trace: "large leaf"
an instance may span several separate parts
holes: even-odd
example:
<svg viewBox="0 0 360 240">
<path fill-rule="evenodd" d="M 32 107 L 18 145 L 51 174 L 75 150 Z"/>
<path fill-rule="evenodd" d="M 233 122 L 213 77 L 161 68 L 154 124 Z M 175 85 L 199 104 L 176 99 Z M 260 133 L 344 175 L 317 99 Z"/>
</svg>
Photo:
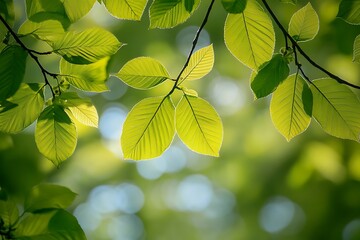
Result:
<svg viewBox="0 0 360 240">
<path fill-rule="evenodd" d="M 108 57 L 94 63 L 86 65 L 80 65 L 72 64 L 68 62 L 63 59 L 60 62 L 60 77 L 68 82 L 75 87 L 87 91 L 101 92 L 109 90 L 105 83 L 108 78 L 107 68 L 107 64 L 109 60 Z"/>
<path fill-rule="evenodd" d="M 214 108 L 206 101 L 200 98 L 186 95 L 184 95 L 176 108 L 176 130 L 181 140 L 192 150 L 199 153 L 214 156 L 219 156 L 219 151 L 222 143 L 223 135 L 223 127 L 220 118 Z"/>
<path fill-rule="evenodd" d="M 313 115 L 324 130 L 331 135 L 341 138 L 359 141 L 360 131 L 360 102 L 356 95 L 347 87 L 338 83 L 335 80 L 328 78 L 313 81 L 313 85 L 310 86 L 313 94 Z"/>
<path fill-rule="evenodd" d="M 203 48 L 195 52 L 191 57 L 188 65 L 185 69 L 180 78 L 181 81 L 188 80 L 194 80 L 202 78 L 212 70 L 214 62 L 214 54 L 213 47 L 214 46 L 210 45 L 208 46 Z"/>
<path fill-rule="evenodd" d="M 171 143 L 175 133 L 174 113 L 174 107 L 170 97 L 155 97 L 153 98 L 148 98 L 141 101 L 135 105 L 128 115 L 124 123 L 121 139 L 122 150 L 126 159 L 140 160 L 158 157 L 168 148 Z"/>
<path fill-rule="evenodd" d="M 3 222 L 4 226 L 7 228 L 15 223 L 19 216 L 19 212 L 17 207 L 16 202 L 14 202 L 10 200 L 4 201 L 6 200 L 0 200 L 0 217 Z M 1 224 L 0 226 L 1 228 Z"/>
<path fill-rule="evenodd" d="M 353 49 L 353 61 L 359 63 L 360 63 L 360 35 L 358 35 L 355 39 Z"/>
<path fill-rule="evenodd" d="M 26 195 L 24 206 L 24 211 L 29 212 L 35 212 L 46 209 L 51 209 L 66 208 L 71 205 L 77 195 L 69 189 L 65 187 L 57 185 L 51 184 L 41 184 L 32 188 L 30 192 Z"/>
<path fill-rule="evenodd" d="M 297 41 L 301 42 L 312 40 L 317 34 L 319 30 L 319 19 L 317 14 L 310 2 L 308 4 L 296 12 L 291 18 L 289 25 L 289 34 Z"/>
<path fill-rule="evenodd" d="M 71 0 L 62 0 L 63 2 L 66 13 L 72 23 L 78 20 L 87 14 L 91 9 L 96 1 L 97 0 L 75 0 L 77 1 Z"/>
<path fill-rule="evenodd" d="M 63 0 L 26 0 L 26 10 L 28 18 L 30 18 L 34 15 L 38 13 L 44 13 L 42 12 L 52 13 L 56 13 L 65 16 L 65 10 L 63 4 Z"/>
<path fill-rule="evenodd" d="M 360 0 L 342 0 L 339 7 L 339 11 L 337 15 L 337 17 L 339 17 L 343 19 L 347 22 L 351 24 L 356 24 L 356 25 L 360 24 Z"/>
<path fill-rule="evenodd" d="M 247 0 L 222 0 L 222 4 L 225 9 L 228 13 L 242 13 L 244 10 L 246 6 L 247 2 Z"/>
<path fill-rule="evenodd" d="M 186 21 L 197 8 L 199 6 L 200 0 L 154 0 L 150 8 L 150 28 L 170 28 L 182 23 Z"/>
<path fill-rule="evenodd" d="M 58 165 L 63 161 L 70 157 L 73 153 L 75 149 L 77 141 L 77 135 L 76 128 L 74 124 L 64 110 L 62 106 L 56 105 L 50 105 L 42 112 L 39 118 L 36 126 L 35 135 L 35 141 L 40 152 L 41 153 L 55 164 Z"/>
<path fill-rule="evenodd" d="M 114 16 L 121 19 L 138 20 L 140 20 L 143 14 L 144 10 L 146 6 L 147 0 L 102 0 L 105 5 L 108 11 Z"/>
<path fill-rule="evenodd" d="M 120 71 L 115 75 L 123 81 L 130 86 L 134 88 L 143 89 L 148 89 L 158 85 L 170 77 L 165 67 L 158 61 L 152 58 L 146 57 L 140 57 L 131 60 L 124 65 Z"/>
<path fill-rule="evenodd" d="M 275 126 L 282 135 L 289 141 L 294 137 L 306 130 L 309 125 L 311 120 L 312 106 L 312 95 L 310 90 L 304 79 L 298 74 L 293 74 L 286 79 L 283 83 L 279 85 L 273 95 L 270 106 L 270 111 L 272 120 Z"/>
<path fill-rule="evenodd" d="M 3 17 L 10 26 L 12 26 L 14 22 L 15 19 L 14 6 L 13 0 L 1 0 L 0 3 L 0 15 L 3 16 Z"/>
<path fill-rule="evenodd" d="M 99 28 L 92 28 L 78 33 L 73 31 L 68 32 L 63 35 L 63 37 L 51 43 L 50 44 L 55 52 L 71 63 L 78 64 L 88 64 L 99 60 L 105 57 L 115 54 L 118 50 L 120 48 L 121 44 L 113 34 L 103 29 Z"/>
<path fill-rule="evenodd" d="M 24 76 L 26 64 L 27 52 L 19 46 L 13 45 L 4 48 L 0 54 L 0 101 L 4 100 L 8 98 L 14 94 L 19 88 Z"/>
<path fill-rule="evenodd" d="M 37 119 L 42 111 L 44 106 L 44 92 L 43 85 L 34 83 L 29 84 L 22 84 L 19 90 L 11 97 L 8 100 L 0 102 L 0 131 L 10 133 L 17 133 L 23 130 Z"/>
<path fill-rule="evenodd" d="M 248 1 L 245 10 L 239 14 L 229 14 L 225 22 L 224 35 L 226 45 L 230 52 L 241 62 L 250 68 L 256 70 L 265 62 L 270 60 L 273 54 L 275 43 L 275 34 L 271 19 L 269 17 L 262 8 L 256 1 Z"/>
<path fill-rule="evenodd" d="M 257 98 L 265 97 L 274 91 L 279 84 L 288 77 L 289 73 L 289 68 L 286 60 L 281 54 L 277 54 L 267 63 L 265 63 L 263 67 L 261 67 L 258 73 L 254 78 L 251 83 L 251 87 L 254 93 Z"/>
</svg>

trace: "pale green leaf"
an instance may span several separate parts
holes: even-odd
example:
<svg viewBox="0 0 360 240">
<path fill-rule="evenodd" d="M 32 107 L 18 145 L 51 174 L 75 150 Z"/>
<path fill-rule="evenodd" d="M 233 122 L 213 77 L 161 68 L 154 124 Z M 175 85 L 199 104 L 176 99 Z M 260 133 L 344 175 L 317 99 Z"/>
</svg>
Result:
<svg viewBox="0 0 360 240">
<path fill-rule="evenodd" d="M 147 0 L 103 0 L 103 2 L 109 12 L 114 16 L 121 19 L 137 20 L 138 21 L 140 20 L 143 14 L 144 10 L 146 6 Z"/>
<path fill-rule="evenodd" d="M 134 59 L 133 59 L 126 63 L 122 68 L 116 75 L 118 77 L 123 81 L 130 86 L 134 88 L 143 89 L 148 89 L 158 85 L 170 77 L 165 67 L 158 61 L 152 58 L 148 57 L 139 57 Z"/>
<path fill-rule="evenodd" d="M 150 28 L 170 28 L 182 23 L 186 21 L 198 7 L 200 3 L 200 0 L 154 0 L 150 8 Z"/>
<path fill-rule="evenodd" d="M 339 138 L 350 139 L 357 141 L 359 141 L 360 131 L 360 102 L 356 95 L 346 86 L 339 84 L 334 80 L 329 78 L 319 79 L 320 80 L 313 81 L 313 85 L 310 86 L 313 94 L 313 116 L 325 131 L 329 134 Z"/>
<path fill-rule="evenodd" d="M 0 102 L 0 131 L 10 133 L 17 133 L 23 130 L 37 119 L 42 111 L 44 106 L 44 92 L 43 85 L 34 83 L 28 84 L 22 84 L 18 91 L 11 97 L 5 101 Z"/>
<path fill-rule="evenodd" d="M 133 108 L 129 113 L 124 123 L 121 139 L 121 144 L 125 160 L 126 159 L 140 160 L 154 158 L 159 156 L 168 148 L 171 143 L 175 133 L 175 122 L 174 118 L 175 114 L 174 107 L 170 97 L 155 97 L 153 98 L 147 98 L 141 101 L 133 107 Z"/>
<path fill-rule="evenodd" d="M 316 36 L 319 30 L 319 19 L 317 14 L 310 2 L 308 4 L 299 10 L 292 16 L 289 24 L 289 28 L 288 32 L 296 41 L 303 42 L 311 40 Z"/>
<path fill-rule="evenodd" d="M 219 153 L 223 137 L 223 128 L 221 120 L 215 109 L 206 101 L 200 98 L 184 95 L 176 108 L 176 130 L 181 140 L 192 150 L 202 154 L 214 156 L 219 156 Z"/>
<path fill-rule="evenodd" d="M 183 91 L 184 94 L 195 97 L 198 97 L 198 94 L 195 90 L 191 89 L 187 89 L 187 88 L 183 86 L 179 86 L 179 88 L 182 92 Z"/>
<path fill-rule="evenodd" d="M 105 83 L 108 79 L 107 66 L 109 59 L 109 57 L 100 60 L 94 63 L 85 65 L 80 65 L 72 64 L 68 62 L 63 59 L 60 62 L 60 78 L 68 82 L 75 87 L 85 91 L 101 92 L 109 90 Z"/>
<path fill-rule="evenodd" d="M 64 110 L 62 106 L 56 105 L 50 105 L 42 112 L 38 120 L 35 131 L 35 141 L 40 152 L 42 154 L 56 165 L 58 165 L 72 155 L 75 149 L 77 141 L 77 133 L 76 128 L 74 124 Z"/>
<path fill-rule="evenodd" d="M 214 54 L 213 47 L 214 46 L 210 45 L 208 46 L 203 48 L 195 52 L 190 58 L 189 64 L 188 65 L 183 72 L 180 78 L 181 81 L 188 80 L 194 80 L 202 78 L 212 70 L 214 62 Z"/>
<path fill-rule="evenodd" d="M 337 16 L 338 17 L 342 18 L 342 19 L 351 24 L 354 24 L 359 25 L 360 23 L 360 0 L 342 0 L 340 4 L 339 9 Z"/>
<path fill-rule="evenodd" d="M 355 39 L 353 47 L 353 61 L 359 63 L 360 63 L 360 35 L 358 35 Z"/>
<path fill-rule="evenodd" d="M 72 23 L 78 20 L 87 14 L 91 9 L 96 1 L 97 0 L 75 0 L 77 1 L 71 0 L 62 0 L 63 2 L 66 13 Z"/>
<path fill-rule="evenodd" d="M 273 94 L 271 101 L 270 108 L 270 112 L 273 123 L 277 130 L 289 141 L 294 137 L 306 130 L 310 123 L 311 117 L 312 101 L 307 101 L 312 96 L 309 88 L 305 81 L 301 76 L 297 74 L 293 74 L 286 79 L 283 83 L 281 83 Z"/>
<path fill-rule="evenodd" d="M 0 217 L 3 222 L 4 226 L 7 228 L 15 223 L 19 216 L 19 212 L 17 207 L 16 202 L 12 201 L 8 199 L 7 201 L 3 200 L 0 200 Z"/>
<path fill-rule="evenodd" d="M 13 26 L 15 18 L 14 5 L 13 0 L 1 0 L 0 3 L 0 15 L 2 15 L 6 22 L 11 26 Z"/>
<path fill-rule="evenodd" d="M 247 0 L 222 0 L 222 4 L 225 9 L 228 13 L 242 13 L 244 10 L 246 6 L 247 2 Z"/>
<path fill-rule="evenodd" d="M 65 10 L 63 4 L 63 0 L 26 0 L 26 10 L 28 18 L 30 18 L 34 15 L 38 13 L 42 13 L 46 12 L 49 13 L 54 13 L 66 16 Z"/>
<path fill-rule="evenodd" d="M 226 45 L 230 52 L 241 62 L 250 68 L 256 71 L 263 63 L 269 61 L 273 55 L 275 44 L 275 34 L 271 19 L 269 17 L 262 8 L 256 1 L 248 1 L 245 10 L 239 14 L 229 14 L 225 22 L 224 35 Z"/>
<path fill-rule="evenodd" d="M 64 34 L 62 38 L 50 43 L 55 53 L 60 55 L 70 63 L 79 64 L 88 64 L 99 60 L 105 57 L 113 55 L 117 52 L 121 45 L 117 38 L 111 33 L 103 29 L 99 28 L 92 28 L 81 32 L 77 32 L 71 31 Z"/>
<path fill-rule="evenodd" d="M 296 5 L 297 4 L 297 0 L 280 0 L 280 2 L 285 3 L 290 3 Z"/>
</svg>

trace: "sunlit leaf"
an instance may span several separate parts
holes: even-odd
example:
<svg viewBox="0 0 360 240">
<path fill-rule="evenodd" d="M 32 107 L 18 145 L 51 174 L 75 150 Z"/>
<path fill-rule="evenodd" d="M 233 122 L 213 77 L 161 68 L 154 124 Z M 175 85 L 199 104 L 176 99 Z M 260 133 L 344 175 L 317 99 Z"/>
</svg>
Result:
<svg viewBox="0 0 360 240">
<path fill-rule="evenodd" d="M 73 153 L 75 149 L 77 141 L 77 135 L 76 128 L 74 124 L 64 110 L 62 106 L 56 105 L 50 105 L 42 112 L 39 118 L 36 126 L 35 135 L 35 141 L 40 152 L 42 154 L 56 165 L 58 165 L 63 161 L 70 157 Z"/>
<path fill-rule="evenodd" d="M 63 0 L 26 0 L 26 10 L 28 18 L 30 18 L 34 15 L 38 13 L 44 13 L 42 12 L 52 13 L 56 13 L 64 16 L 66 15 L 65 10 L 63 4 Z"/>
<path fill-rule="evenodd" d="M 118 50 L 120 48 L 121 44 L 113 34 L 103 29 L 99 28 L 92 28 L 78 33 L 73 31 L 67 32 L 63 35 L 63 37 L 49 44 L 53 47 L 54 52 L 60 55 L 70 63 L 79 64 L 88 64 L 99 60 L 105 57 L 115 54 Z"/>
<path fill-rule="evenodd" d="M 107 91 L 108 87 L 105 84 L 108 78 L 107 68 L 107 64 L 109 60 L 108 57 L 91 64 L 84 65 L 80 65 L 72 64 L 68 62 L 63 59 L 60 62 L 60 78 L 68 82 L 75 87 L 87 91 L 100 92 Z"/>
<path fill-rule="evenodd" d="M 138 20 L 140 20 L 143 14 L 144 10 L 146 6 L 147 0 L 102 0 L 105 5 L 108 11 L 114 16 L 121 19 Z"/>
<path fill-rule="evenodd" d="M 360 63 L 360 35 L 358 35 L 355 39 L 353 49 L 353 61 L 359 63 Z"/>
<path fill-rule="evenodd" d="M 347 87 L 338 83 L 334 80 L 329 78 L 325 78 L 314 81 L 310 87 L 313 94 L 313 115 L 324 131 L 338 138 L 351 139 L 359 142 L 360 130 L 360 102 L 356 95 Z"/>
<path fill-rule="evenodd" d="M 319 30 L 319 19 L 317 14 L 310 2 L 308 4 L 296 12 L 291 18 L 289 25 L 289 29 L 288 31 L 291 36 L 297 41 L 301 42 L 302 41 L 308 41 L 313 39 L 317 34 Z"/>
<path fill-rule="evenodd" d="M 14 9 L 14 5 L 13 0 L 1 0 L 0 3 L 0 13 L 9 25 L 11 26 L 14 24 L 15 16 Z"/>
<path fill-rule="evenodd" d="M 37 119 L 42 111 L 44 106 L 44 92 L 43 85 L 34 83 L 29 84 L 22 84 L 18 91 L 11 97 L 5 101 L 0 102 L 0 131 L 10 133 L 17 133 L 23 130 Z"/>
<path fill-rule="evenodd" d="M 256 1 L 248 1 L 245 10 L 239 14 L 229 14 L 226 20 L 224 32 L 225 43 L 230 52 L 241 62 L 250 68 L 256 70 L 265 62 L 270 60 L 273 54 L 275 43 L 275 34 L 271 19 L 269 17 L 262 8 Z"/>
<path fill-rule="evenodd" d="M 198 97 L 198 94 L 195 90 L 191 89 L 187 89 L 186 87 L 182 86 L 179 87 L 181 91 L 183 91 L 184 94 L 195 97 Z"/>
<path fill-rule="evenodd" d="M 19 212 L 17 207 L 16 202 L 12 201 L 8 199 L 7 201 L 3 200 L 0 200 L 0 218 L 2 219 L 4 226 L 8 228 L 9 226 L 14 224 L 18 218 L 19 216 Z"/>
<path fill-rule="evenodd" d="M 289 141 L 294 137 L 306 130 L 309 125 L 311 120 L 312 100 L 312 95 L 310 90 L 304 79 L 298 74 L 293 74 L 286 79 L 283 83 L 281 83 L 273 94 L 270 106 L 270 111 L 272 120 L 274 125 L 281 134 Z"/>
<path fill-rule="evenodd" d="M 78 20 L 87 14 L 91 9 L 96 1 L 97 0 L 75 0 L 77 1 L 71 0 L 62 0 L 63 2 L 66 13 L 72 23 Z"/>
<path fill-rule="evenodd" d="M 153 87 L 161 83 L 170 77 L 165 67 L 158 61 L 152 58 L 148 57 L 140 57 L 133 59 L 126 63 L 122 68 L 116 75 L 118 77 L 123 81 L 130 86 L 134 88 L 143 89 L 148 89 Z"/>
<path fill-rule="evenodd" d="M 13 45 L 4 48 L 0 54 L 0 101 L 4 100 L 13 95 L 19 88 L 24 76 L 26 64 L 27 52 L 19 46 Z"/>
<path fill-rule="evenodd" d="M 176 107 L 176 130 L 181 140 L 192 150 L 202 154 L 214 156 L 219 156 L 219 151 L 222 143 L 223 135 L 223 128 L 221 120 L 215 109 L 206 101 L 200 98 L 184 95 Z"/>
<path fill-rule="evenodd" d="M 156 97 L 152 98 L 148 98 L 141 101 L 135 105 L 128 115 L 124 123 L 121 139 L 121 144 L 125 159 L 139 160 L 153 158 L 160 156 L 169 146 L 171 143 L 175 133 L 175 126 L 174 119 L 175 113 L 173 104 L 170 97 Z"/>
<path fill-rule="evenodd" d="M 225 9 L 228 13 L 242 13 L 244 10 L 246 6 L 247 2 L 247 0 L 222 0 L 222 4 Z"/>
<path fill-rule="evenodd" d="M 360 24 L 360 1 L 358 0 L 342 0 L 340 4 L 339 9 L 337 16 L 338 17 L 342 18 L 342 19 L 351 24 L 356 24 L 356 25 Z"/>
<path fill-rule="evenodd" d="M 198 7 L 200 2 L 200 0 L 154 0 L 150 8 L 150 28 L 170 28 L 182 23 L 185 22 Z"/>
</svg>

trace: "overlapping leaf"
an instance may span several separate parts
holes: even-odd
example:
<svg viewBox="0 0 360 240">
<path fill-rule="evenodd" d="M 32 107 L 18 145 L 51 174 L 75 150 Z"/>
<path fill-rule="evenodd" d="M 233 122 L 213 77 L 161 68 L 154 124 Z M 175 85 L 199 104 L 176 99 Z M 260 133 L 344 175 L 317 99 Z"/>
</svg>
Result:
<svg viewBox="0 0 360 240">
<path fill-rule="evenodd" d="M 222 4 L 225 9 L 228 13 L 242 13 L 244 10 L 246 6 L 247 2 L 247 0 L 222 0 Z"/>
<path fill-rule="evenodd" d="M 76 0 L 78 1 L 70 0 L 62 0 L 63 2 L 66 13 L 72 23 L 78 20 L 84 16 L 89 12 L 96 1 L 97 0 Z"/>
<path fill-rule="evenodd" d="M 340 4 L 339 9 L 337 16 L 343 19 L 347 22 L 351 24 L 356 24 L 356 25 L 360 24 L 360 0 L 342 0 Z"/>
<path fill-rule="evenodd" d="M 358 35 L 355 39 L 353 49 L 353 61 L 359 63 L 360 63 L 360 35 Z"/>
<path fill-rule="evenodd" d="M 48 13 L 54 13 L 59 14 L 64 16 L 66 15 L 65 10 L 63 4 L 63 0 L 49 0 L 51 1 L 43 0 L 26 0 L 26 10 L 28 18 L 30 18 L 36 14 L 45 12 Z"/>
<path fill-rule="evenodd" d="M 1 1 L 0 2 L 0 13 L 9 25 L 12 26 L 14 22 L 15 19 L 14 6 L 13 0 L 3 0 Z"/>
<path fill-rule="evenodd" d="M 138 20 L 140 20 L 143 14 L 144 10 L 146 6 L 147 0 L 102 0 L 105 5 L 108 11 L 114 16 L 121 19 Z"/>
</svg>

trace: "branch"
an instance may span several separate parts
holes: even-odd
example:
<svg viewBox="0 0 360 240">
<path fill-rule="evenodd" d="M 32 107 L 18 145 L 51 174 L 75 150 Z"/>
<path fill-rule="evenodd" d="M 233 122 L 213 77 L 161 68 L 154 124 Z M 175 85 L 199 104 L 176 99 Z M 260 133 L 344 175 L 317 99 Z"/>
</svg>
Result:
<svg viewBox="0 0 360 240">
<path fill-rule="evenodd" d="M 313 66 L 323 72 L 336 81 L 341 84 L 347 85 L 356 89 L 360 89 L 360 86 L 350 83 L 344 80 L 338 76 L 330 72 L 322 67 L 311 59 L 311 57 L 306 54 L 299 45 L 290 35 L 287 31 L 282 25 L 268 4 L 266 0 L 262 0 L 263 3 L 269 13 L 277 25 L 283 33 L 291 42 L 293 46 L 295 53 L 296 49 L 297 49 L 302 56 Z M 302 69 L 300 67 L 301 72 L 303 73 Z"/>
</svg>

